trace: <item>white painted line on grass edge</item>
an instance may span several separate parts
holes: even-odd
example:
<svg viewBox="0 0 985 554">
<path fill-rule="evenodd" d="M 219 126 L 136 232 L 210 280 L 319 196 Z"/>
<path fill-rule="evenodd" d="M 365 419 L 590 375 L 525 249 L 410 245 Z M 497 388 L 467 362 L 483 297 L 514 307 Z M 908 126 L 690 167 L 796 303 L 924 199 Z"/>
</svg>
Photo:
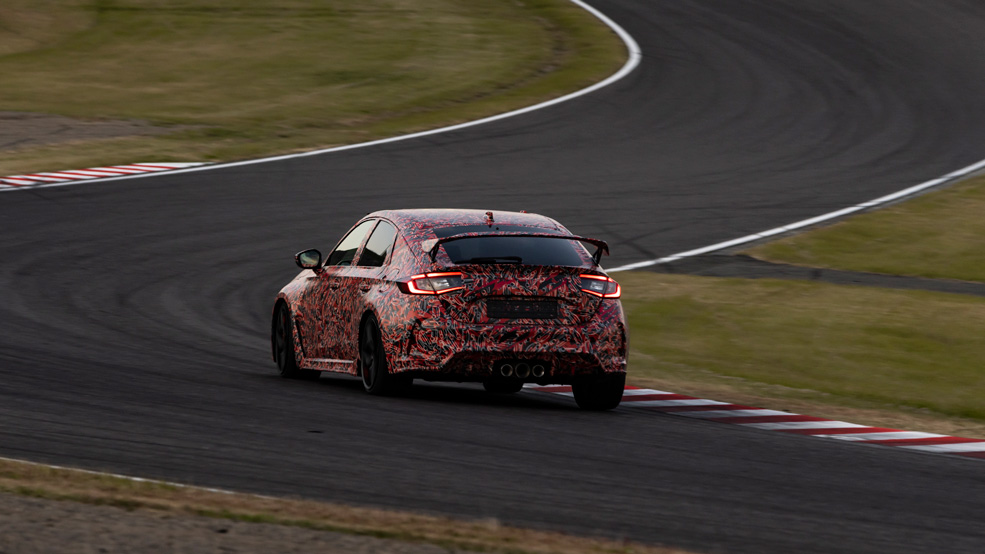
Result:
<svg viewBox="0 0 985 554">
<path fill-rule="evenodd" d="M 116 478 L 136 482 L 171 486 L 184 489 L 205 491 L 215 493 L 234 495 L 241 495 L 267 499 L 277 499 L 278 497 L 259 495 L 251 493 L 243 493 L 229 490 L 191 485 L 180 483 L 104 472 L 61 466 L 5 457 L 0 457 L 0 461 L 4 461 L 24 464 L 58 470 L 70 471 L 85 474 Z"/>
<path fill-rule="evenodd" d="M 985 168 L 985 159 L 976 163 L 943 176 L 876 199 L 779 227 L 712 245 L 656 259 L 632 263 L 605 270 L 610 273 L 639 269 L 672 262 L 685 258 L 706 254 L 754 242 L 784 233 L 793 231 L 884 205 L 960 179 Z"/>
</svg>

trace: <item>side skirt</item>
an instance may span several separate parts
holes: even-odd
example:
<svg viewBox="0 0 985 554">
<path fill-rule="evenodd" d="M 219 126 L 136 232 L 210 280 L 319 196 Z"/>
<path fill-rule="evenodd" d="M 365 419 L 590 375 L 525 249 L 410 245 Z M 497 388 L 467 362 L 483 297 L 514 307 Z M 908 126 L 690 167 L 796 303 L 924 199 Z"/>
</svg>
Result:
<svg viewBox="0 0 985 554">
<path fill-rule="evenodd" d="M 295 320 L 295 352 L 298 363 L 298 367 L 302 369 L 346 374 L 357 376 L 359 375 L 358 366 L 354 360 L 347 360 L 323 358 L 309 358 L 305 355 L 304 346 L 304 340 L 305 330 L 300 321 Z"/>
<path fill-rule="evenodd" d="M 304 369 L 347 374 L 352 375 L 358 375 L 358 367 L 354 360 L 343 360 L 323 358 L 314 358 L 310 359 L 304 358 L 298 366 Z"/>
</svg>

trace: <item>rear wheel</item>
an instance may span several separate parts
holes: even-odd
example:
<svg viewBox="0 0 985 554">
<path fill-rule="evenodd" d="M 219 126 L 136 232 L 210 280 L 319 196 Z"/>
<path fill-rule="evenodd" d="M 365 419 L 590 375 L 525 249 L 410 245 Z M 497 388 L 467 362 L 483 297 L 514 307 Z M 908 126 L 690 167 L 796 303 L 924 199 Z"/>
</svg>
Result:
<svg viewBox="0 0 985 554">
<path fill-rule="evenodd" d="M 488 380 L 483 382 L 483 386 L 487 392 L 499 394 L 510 394 L 518 392 L 523 388 L 523 381 Z"/>
<path fill-rule="evenodd" d="M 294 345 L 293 327 L 288 307 L 282 303 L 277 310 L 273 323 L 272 338 L 273 353 L 281 376 L 285 378 L 316 379 L 320 376 L 320 372 L 313 370 L 307 370 L 299 368 L 296 359 Z"/>
<path fill-rule="evenodd" d="M 360 336 L 359 362 L 364 389 L 371 395 L 394 395 L 402 393 L 410 388 L 412 380 L 402 375 L 389 373 L 382 337 L 376 318 L 369 316 L 362 324 Z"/>
<path fill-rule="evenodd" d="M 580 408 L 588 410 L 601 411 L 614 409 L 620 404 L 625 386 L 625 373 L 614 373 L 595 377 L 587 378 L 572 383 L 572 389 L 576 402 Z"/>
</svg>

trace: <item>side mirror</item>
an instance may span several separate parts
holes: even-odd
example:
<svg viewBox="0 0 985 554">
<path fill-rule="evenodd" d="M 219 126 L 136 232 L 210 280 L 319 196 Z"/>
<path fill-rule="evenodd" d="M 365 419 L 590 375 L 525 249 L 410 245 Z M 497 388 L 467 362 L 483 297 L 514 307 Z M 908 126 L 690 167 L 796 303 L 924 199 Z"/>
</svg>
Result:
<svg viewBox="0 0 985 554">
<path fill-rule="evenodd" d="M 295 256 L 296 263 L 300 268 L 316 270 L 320 268 L 322 259 L 320 251 L 316 249 L 310 249 L 297 253 Z"/>
</svg>

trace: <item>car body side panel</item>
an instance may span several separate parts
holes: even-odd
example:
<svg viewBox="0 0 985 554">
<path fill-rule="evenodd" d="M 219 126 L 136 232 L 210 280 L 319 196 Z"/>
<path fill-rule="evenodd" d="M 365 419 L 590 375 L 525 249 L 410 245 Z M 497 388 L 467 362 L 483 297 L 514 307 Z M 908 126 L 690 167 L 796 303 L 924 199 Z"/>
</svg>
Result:
<svg viewBox="0 0 985 554">
<path fill-rule="evenodd" d="M 360 327 L 364 316 L 371 313 L 376 315 L 375 303 L 383 303 L 383 299 L 396 288 L 392 281 L 382 278 L 387 274 L 384 267 L 352 267 L 347 270 L 344 284 L 338 292 L 340 300 L 333 305 L 337 311 L 333 315 L 338 321 L 339 334 L 336 343 L 335 356 L 341 359 L 357 361 L 358 354 Z"/>
<path fill-rule="evenodd" d="M 345 338 L 349 330 L 347 324 L 352 308 L 353 284 L 351 276 L 353 268 L 340 266 L 325 267 L 322 272 L 323 278 L 328 294 L 317 300 L 322 303 L 319 308 L 322 314 L 318 341 L 322 346 L 322 357 L 340 360 L 352 360 L 354 357 L 347 357 L 340 354 L 340 350 L 344 347 Z"/>
</svg>

